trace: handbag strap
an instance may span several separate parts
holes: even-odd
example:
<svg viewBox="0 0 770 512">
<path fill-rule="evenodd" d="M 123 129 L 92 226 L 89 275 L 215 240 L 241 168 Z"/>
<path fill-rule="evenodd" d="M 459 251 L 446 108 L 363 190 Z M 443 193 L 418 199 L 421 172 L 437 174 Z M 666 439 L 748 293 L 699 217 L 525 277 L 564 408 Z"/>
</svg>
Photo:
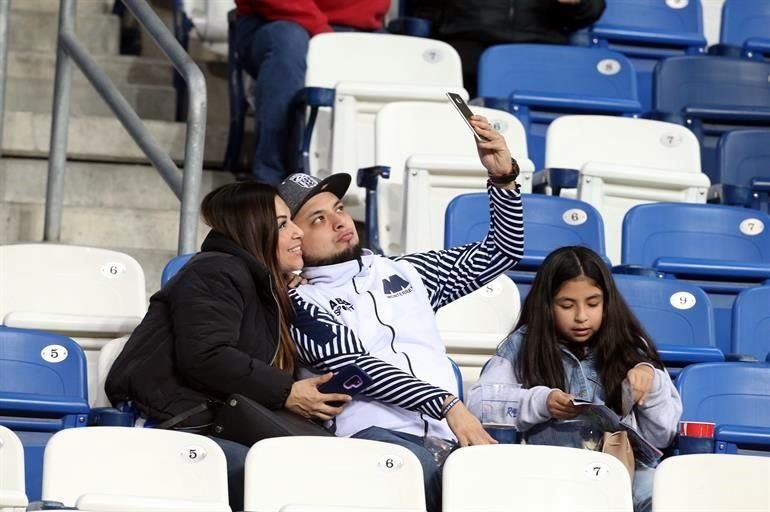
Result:
<svg viewBox="0 0 770 512">
<path fill-rule="evenodd" d="M 195 415 L 210 409 L 210 406 L 208 401 L 201 403 L 190 409 L 176 415 L 154 426 L 154 428 L 163 429 L 169 429 L 173 427 Z"/>
</svg>

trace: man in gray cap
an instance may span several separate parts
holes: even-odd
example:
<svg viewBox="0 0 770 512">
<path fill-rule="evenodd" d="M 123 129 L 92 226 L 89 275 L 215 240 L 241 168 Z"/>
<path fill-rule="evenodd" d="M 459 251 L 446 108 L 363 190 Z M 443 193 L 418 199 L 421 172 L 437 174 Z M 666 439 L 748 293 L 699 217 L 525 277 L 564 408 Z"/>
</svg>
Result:
<svg viewBox="0 0 770 512">
<path fill-rule="evenodd" d="M 491 229 L 483 241 L 458 248 L 387 258 L 361 248 L 355 225 L 341 201 L 352 179 L 346 174 L 334 174 L 322 180 L 303 174 L 291 174 L 279 187 L 279 193 L 289 207 L 294 221 L 303 231 L 304 284 L 290 291 L 295 310 L 292 332 L 301 361 L 315 371 L 334 372 L 354 363 L 372 378 L 372 384 L 345 406 L 332 425 L 336 435 L 390 442 L 409 448 L 423 465 L 428 511 L 440 511 L 441 476 L 438 462 L 457 441 L 462 446 L 495 443 L 478 421 L 457 398 L 457 383 L 433 314 L 439 308 L 475 290 L 517 264 L 523 252 L 523 228 L 521 199 L 515 179 L 519 172 L 504 140 L 483 117 L 473 116 L 470 123 L 484 140 L 476 143 L 481 161 L 488 171 L 488 190 L 491 209 Z M 332 420 L 320 412 L 315 417 Z"/>
</svg>

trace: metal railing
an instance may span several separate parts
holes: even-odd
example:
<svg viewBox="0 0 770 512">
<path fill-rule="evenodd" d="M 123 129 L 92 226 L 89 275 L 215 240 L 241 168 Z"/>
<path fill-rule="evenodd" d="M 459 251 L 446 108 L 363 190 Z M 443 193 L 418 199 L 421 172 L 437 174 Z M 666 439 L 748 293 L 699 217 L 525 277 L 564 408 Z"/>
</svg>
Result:
<svg viewBox="0 0 770 512">
<path fill-rule="evenodd" d="M 60 0 L 58 39 L 45 213 L 44 240 L 59 241 L 61 233 L 64 177 L 66 163 L 73 62 L 77 65 L 105 101 L 158 172 L 181 202 L 178 254 L 195 252 L 197 245 L 197 230 L 201 184 L 206 118 L 206 85 L 204 75 L 145 0 L 122 0 L 125 5 L 172 63 L 187 84 L 188 96 L 187 124 L 183 167 L 182 173 L 164 148 L 158 143 L 117 87 L 78 40 L 75 33 L 76 0 Z M 7 0 L 0 0 L 0 37 L 4 36 L 1 27 L 8 17 Z M 4 85 L 5 72 L 0 79 Z M 5 47 L 0 53 L 6 53 Z"/>
</svg>

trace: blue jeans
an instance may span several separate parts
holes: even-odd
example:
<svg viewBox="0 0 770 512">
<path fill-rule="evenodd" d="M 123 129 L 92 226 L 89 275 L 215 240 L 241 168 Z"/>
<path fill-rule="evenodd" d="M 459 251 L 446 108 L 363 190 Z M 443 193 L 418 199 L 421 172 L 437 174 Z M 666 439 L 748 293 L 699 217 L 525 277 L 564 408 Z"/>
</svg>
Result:
<svg viewBox="0 0 770 512">
<path fill-rule="evenodd" d="M 242 16 L 236 20 L 236 46 L 243 67 L 254 79 L 255 139 L 252 172 L 256 179 L 273 184 L 278 184 L 289 174 L 294 173 L 298 147 L 292 147 L 292 131 L 296 126 L 297 116 L 293 103 L 296 96 L 304 86 L 309 35 L 303 27 L 291 21 L 277 21 L 269 22 L 258 16 Z"/>
<path fill-rule="evenodd" d="M 249 447 L 236 442 L 212 436 L 207 436 L 220 446 L 225 454 L 228 476 L 228 491 L 230 507 L 233 511 L 238 511 L 243 510 L 244 490 L 245 462 Z"/>
<path fill-rule="evenodd" d="M 386 442 L 398 445 L 406 448 L 416 455 L 422 467 L 423 473 L 427 512 L 441 512 L 442 473 L 441 469 L 435 461 L 432 453 L 424 447 L 424 438 L 417 436 L 372 426 L 351 436 L 355 438 Z"/>
</svg>

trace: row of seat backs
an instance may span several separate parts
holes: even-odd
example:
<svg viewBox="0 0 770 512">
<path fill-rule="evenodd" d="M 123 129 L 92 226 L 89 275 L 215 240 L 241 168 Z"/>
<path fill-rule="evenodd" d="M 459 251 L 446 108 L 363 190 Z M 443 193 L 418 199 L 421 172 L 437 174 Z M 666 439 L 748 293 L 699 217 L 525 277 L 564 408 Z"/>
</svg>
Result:
<svg viewBox="0 0 770 512">
<path fill-rule="evenodd" d="M 106 427 L 94 427 L 60 432 L 50 440 L 45 456 L 43 500 L 85 510 L 155 510 L 213 512 L 229 512 L 225 455 L 216 442 L 199 435 L 176 431 Z M 362 511 L 425 512 L 425 501 L 422 468 L 414 453 L 398 445 L 374 441 L 326 437 L 293 437 L 262 440 L 251 447 L 245 461 L 244 509 L 267 512 L 352 510 Z M 566 505 L 603 512 L 632 511 L 630 476 L 618 459 L 603 453 L 551 446 L 502 445 L 467 447 L 449 455 L 443 473 L 443 510 L 450 511 L 493 510 L 536 506 L 538 510 L 562 510 Z M 344 492 L 328 492 L 341 481 L 347 482 Z M 325 471 L 321 472 L 309 461 L 324 461 Z M 560 493 L 548 492 L 554 482 L 559 482 Z M 9 482 L 17 491 L 19 482 Z M 1 432 L 13 439 L 11 431 Z"/>
<path fill-rule="evenodd" d="M 770 231 L 766 230 L 770 216 L 756 211 L 728 206 L 655 203 L 632 208 L 626 216 L 624 227 L 624 262 L 652 269 L 672 271 L 675 264 L 688 264 L 695 269 L 712 270 L 716 279 L 731 280 L 738 272 L 740 276 L 754 275 L 755 285 L 770 278 Z M 617 274 L 616 279 L 627 300 L 659 343 L 709 348 L 693 360 L 675 360 L 685 356 L 671 351 L 669 361 L 681 363 L 721 359 L 725 352 L 747 354 L 763 361 L 770 348 L 768 337 L 754 335 L 767 322 L 766 287 L 750 288 L 733 311 L 732 331 L 724 340 L 716 335 L 713 314 L 709 298 L 701 287 L 681 280 L 650 278 Z M 573 245 L 587 246 L 604 256 L 604 241 L 601 215 L 591 206 L 579 200 L 525 193 L 522 199 L 525 212 L 524 227 L 527 234 L 523 260 L 509 274 L 519 285 L 530 283 L 546 255 L 559 247 Z M 447 208 L 445 226 L 445 246 L 450 247 L 480 240 L 489 228 L 488 200 L 485 193 L 458 195 Z M 668 322 L 658 322 L 659 314 L 669 318 Z"/>
</svg>

